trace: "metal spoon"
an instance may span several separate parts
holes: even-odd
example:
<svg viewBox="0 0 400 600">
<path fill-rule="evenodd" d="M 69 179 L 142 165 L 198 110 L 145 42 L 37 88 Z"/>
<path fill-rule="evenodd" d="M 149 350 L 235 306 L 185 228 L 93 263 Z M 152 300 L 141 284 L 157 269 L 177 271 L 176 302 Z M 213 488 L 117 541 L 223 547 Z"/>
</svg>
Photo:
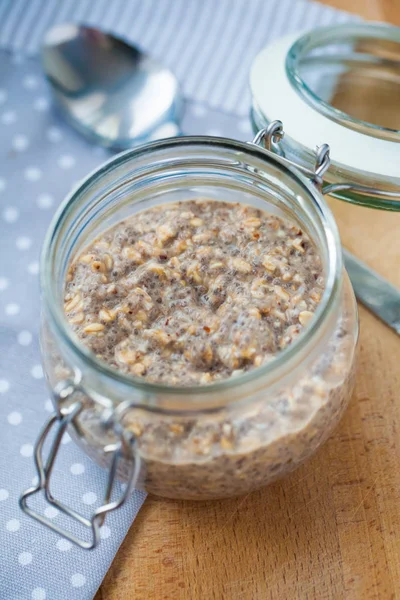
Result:
<svg viewBox="0 0 400 600">
<path fill-rule="evenodd" d="M 107 147 L 121 150 L 145 141 L 179 135 L 178 123 L 182 102 L 177 80 L 171 72 L 135 47 L 112 35 L 104 33 L 96 29 L 74 24 L 63 24 L 51 28 L 46 34 L 42 48 L 42 62 L 57 105 L 70 124 L 93 142 Z"/>
</svg>

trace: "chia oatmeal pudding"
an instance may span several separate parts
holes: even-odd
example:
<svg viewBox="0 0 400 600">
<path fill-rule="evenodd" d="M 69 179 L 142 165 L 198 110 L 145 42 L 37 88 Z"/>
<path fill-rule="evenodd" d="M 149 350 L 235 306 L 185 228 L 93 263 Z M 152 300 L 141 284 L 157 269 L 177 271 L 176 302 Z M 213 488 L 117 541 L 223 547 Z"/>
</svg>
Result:
<svg viewBox="0 0 400 600">
<path fill-rule="evenodd" d="M 201 199 L 160 205 L 135 214 L 105 231 L 76 256 L 69 269 L 65 289 L 65 315 L 75 334 L 98 358 L 117 370 L 148 382 L 170 386 L 202 386 L 234 378 L 272 361 L 306 329 L 320 302 L 325 286 L 322 258 L 312 240 L 295 222 L 248 205 Z M 354 324 L 354 303 L 349 285 L 345 281 L 341 313 L 322 353 L 318 352 L 290 383 L 278 383 L 273 390 L 254 389 L 251 400 L 202 417 L 148 413 L 144 409 L 130 410 L 123 424 L 136 435 L 138 450 L 145 465 L 144 488 L 157 495 L 193 499 L 215 498 L 238 495 L 260 487 L 289 471 L 305 458 L 327 437 L 342 414 L 353 384 Z M 97 409 L 93 408 L 81 422 L 89 445 L 99 449 Z M 88 452 L 99 460 L 98 452 L 89 448 Z"/>
</svg>

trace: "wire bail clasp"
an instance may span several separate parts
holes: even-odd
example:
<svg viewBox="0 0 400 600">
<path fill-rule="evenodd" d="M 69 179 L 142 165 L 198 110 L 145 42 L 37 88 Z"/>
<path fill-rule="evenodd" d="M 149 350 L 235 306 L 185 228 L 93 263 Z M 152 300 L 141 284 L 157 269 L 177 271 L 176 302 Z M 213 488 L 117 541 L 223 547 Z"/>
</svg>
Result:
<svg viewBox="0 0 400 600">
<path fill-rule="evenodd" d="M 19 503 L 20 507 L 26 514 L 73 543 L 84 549 L 94 549 L 100 540 L 100 528 L 104 521 L 107 514 L 123 505 L 130 496 L 138 480 L 141 466 L 139 457 L 136 451 L 135 436 L 131 433 L 119 427 L 116 437 L 116 442 L 108 445 L 104 448 L 104 452 L 111 455 L 111 461 L 103 504 L 95 510 L 90 518 L 85 517 L 53 497 L 50 488 L 51 476 L 62 438 L 67 429 L 80 414 L 85 405 L 84 400 L 73 401 L 74 393 L 83 391 L 72 381 L 63 381 L 57 387 L 54 393 L 57 412 L 52 415 L 45 424 L 35 444 L 34 451 L 34 458 L 39 480 L 37 485 L 28 489 L 20 496 Z M 41 514 L 30 508 L 27 500 L 43 490 L 46 503 L 56 508 L 91 531 L 91 539 L 88 541 L 81 539 L 67 530 L 58 526 Z M 125 459 L 129 466 L 127 485 L 121 496 L 115 501 L 110 501 L 116 477 L 118 465 L 121 459 Z M 47 458 L 43 459 L 43 445 L 53 429 L 55 433 Z"/>
<path fill-rule="evenodd" d="M 316 158 L 314 171 L 311 170 L 279 154 L 280 159 L 288 166 L 296 168 L 309 178 L 316 186 L 322 192 L 323 178 L 330 165 L 330 148 L 328 144 L 323 144 L 316 148 Z M 251 144 L 262 145 L 268 152 L 274 152 L 274 144 L 278 145 L 285 135 L 283 127 L 283 123 L 279 120 L 275 120 L 270 122 L 267 127 L 258 131 Z"/>
</svg>

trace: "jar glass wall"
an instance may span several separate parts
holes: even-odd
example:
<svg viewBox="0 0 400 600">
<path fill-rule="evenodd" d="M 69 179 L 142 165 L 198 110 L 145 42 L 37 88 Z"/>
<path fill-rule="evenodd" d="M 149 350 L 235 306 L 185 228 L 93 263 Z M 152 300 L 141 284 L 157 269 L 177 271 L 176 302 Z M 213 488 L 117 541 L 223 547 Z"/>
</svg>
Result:
<svg viewBox="0 0 400 600">
<path fill-rule="evenodd" d="M 72 425 L 71 434 L 90 456 L 105 466 L 108 459 L 104 449 L 114 438 L 114 432 L 104 426 L 106 415 L 117 414 L 121 404 L 125 407 L 118 424 L 133 434 L 143 467 L 141 481 L 142 488 L 161 496 L 193 499 L 216 498 L 241 494 L 262 486 L 285 474 L 313 453 L 329 434 L 339 419 L 351 395 L 358 327 L 354 295 L 342 267 L 340 244 L 335 223 L 320 193 L 303 177 L 257 146 L 216 138 L 181 138 L 155 143 L 113 158 L 75 190 L 56 215 L 45 242 L 42 260 L 42 286 L 43 300 L 42 351 L 46 375 L 52 391 L 63 381 L 71 378 L 79 383 L 79 396 L 85 406 Z M 96 359 L 71 332 L 63 314 L 64 283 L 70 261 L 98 234 L 125 217 L 150 206 L 198 198 L 247 204 L 285 216 L 301 225 L 319 249 L 323 261 L 326 288 L 313 320 L 307 330 L 271 362 L 234 378 L 198 387 L 162 386 L 122 374 Z M 129 464 L 120 464 L 120 476 L 125 477 Z"/>
<path fill-rule="evenodd" d="M 399 138 L 396 110 L 399 90 L 397 74 L 400 54 L 400 36 L 398 27 L 374 23 L 353 23 L 315 29 L 300 36 L 292 34 L 275 41 L 261 51 L 254 61 L 250 75 L 250 84 L 252 92 L 252 118 L 255 131 L 265 128 L 274 120 L 279 119 L 284 123 L 285 135 L 277 150 L 299 165 L 312 169 L 315 163 L 315 147 L 327 142 L 331 149 L 331 165 L 324 175 L 324 182 L 335 197 L 351 203 L 394 211 L 400 210 L 400 181 L 398 176 Z M 271 90 L 272 79 L 275 86 Z"/>
</svg>

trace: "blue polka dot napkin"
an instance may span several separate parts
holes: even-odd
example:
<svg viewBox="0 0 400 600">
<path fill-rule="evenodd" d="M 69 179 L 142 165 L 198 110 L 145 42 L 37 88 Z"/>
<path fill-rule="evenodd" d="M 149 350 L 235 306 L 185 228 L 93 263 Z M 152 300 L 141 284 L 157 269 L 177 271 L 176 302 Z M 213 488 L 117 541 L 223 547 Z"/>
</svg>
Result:
<svg viewBox="0 0 400 600">
<path fill-rule="evenodd" d="M 54 110 L 38 61 L 0 52 L 0 444 L 0 543 L 2 548 L 0 574 L 0 600 L 86 600 L 92 598 L 106 573 L 117 550 L 145 498 L 145 493 L 136 492 L 128 505 L 108 516 L 102 529 L 100 546 L 94 551 L 82 550 L 25 516 L 18 507 L 18 495 L 37 480 L 32 457 L 34 441 L 43 423 L 53 409 L 43 377 L 38 344 L 40 305 L 38 285 L 39 253 L 44 235 L 55 209 L 73 185 L 110 155 L 107 151 L 90 145 L 61 121 Z M 54 476 L 54 495 L 70 505 L 89 514 L 101 502 L 106 482 L 106 473 L 90 461 L 66 435 L 56 464 Z M 240 139 L 252 139 L 248 118 L 238 120 L 220 113 L 210 111 L 200 104 L 188 103 L 183 123 L 184 132 L 194 134 L 225 135 Z M 56 523 L 63 523 L 64 516 L 54 508 L 39 501 L 37 508 Z"/>
</svg>

